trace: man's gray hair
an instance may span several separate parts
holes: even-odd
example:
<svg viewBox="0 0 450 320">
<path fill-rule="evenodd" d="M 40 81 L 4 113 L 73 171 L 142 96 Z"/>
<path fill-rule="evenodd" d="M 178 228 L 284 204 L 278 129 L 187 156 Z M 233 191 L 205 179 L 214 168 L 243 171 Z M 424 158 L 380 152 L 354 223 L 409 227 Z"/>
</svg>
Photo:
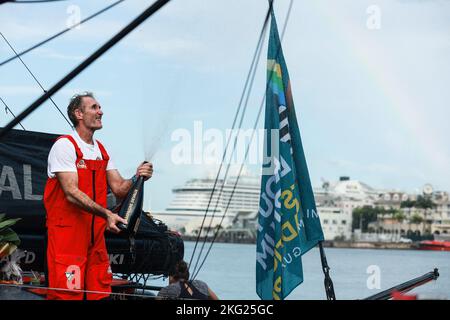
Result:
<svg viewBox="0 0 450 320">
<path fill-rule="evenodd" d="M 78 121 L 76 118 L 75 114 L 75 110 L 83 108 L 82 107 L 82 99 L 85 97 L 89 97 L 94 98 L 93 92 L 89 92 L 87 91 L 82 93 L 76 94 L 70 99 L 70 102 L 67 108 L 67 113 L 69 118 L 75 127 L 78 125 Z"/>
</svg>

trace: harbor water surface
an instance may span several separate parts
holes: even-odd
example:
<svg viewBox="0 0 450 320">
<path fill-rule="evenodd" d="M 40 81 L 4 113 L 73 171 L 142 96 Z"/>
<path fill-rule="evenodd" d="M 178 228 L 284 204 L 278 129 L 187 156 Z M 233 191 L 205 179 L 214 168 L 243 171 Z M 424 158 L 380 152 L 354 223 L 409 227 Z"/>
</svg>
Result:
<svg viewBox="0 0 450 320">
<path fill-rule="evenodd" d="M 362 299 L 399 284 L 420 276 L 438 267 L 440 275 L 438 279 L 415 289 L 410 292 L 419 294 L 419 298 L 450 299 L 450 252 L 406 250 L 325 248 L 328 263 L 331 269 L 330 274 L 333 281 L 337 299 Z M 215 243 L 210 252 L 196 279 L 205 280 L 221 299 L 237 299 L 241 300 L 258 299 L 255 288 L 255 270 L 256 256 L 255 245 L 241 244 Z M 315 248 L 302 256 L 304 277 L 304 282 L 291 293 L 288 298 L 298 300 L 309 299 L 326 300 L 323 282 L 324 278 L 321 266 L 319 250 Z M 185 242 L 185 261 L 190 262 L 195 242 Z M 198 243 L 196 253 L 191 265 L 191 270 L 194 268 L 202 243 Z M 208 242 L 201 253 L 203 258 L 209 247 Z M 156 284 L 163 285 L 167 284 L 167 280 L 158 280 Z"/>
</svg>

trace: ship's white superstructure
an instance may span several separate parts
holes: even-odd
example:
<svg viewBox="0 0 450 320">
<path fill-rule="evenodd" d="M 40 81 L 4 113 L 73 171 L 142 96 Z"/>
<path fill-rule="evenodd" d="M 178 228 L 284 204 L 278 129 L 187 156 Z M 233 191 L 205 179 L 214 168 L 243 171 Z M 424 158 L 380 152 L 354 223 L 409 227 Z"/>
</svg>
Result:
<svg viewBox="0 0 450 320">
<path fill-rule="evenodd" d="M 211 234 L 219 225 L 224 229 L 234 227 L 250 228 L 254 229 L 258 211 L 260 190 L 260 178 L 248 175 L 241 175 L 236 185 L 236 177 L 230 177 L 225 182 L 221 179 L 217 181 L 215 188 L 214 187 L 215 179 L 211 178 L 197 179 L 190 180 L 184 185 L 180 187 L 175 187 L 172 191 L 176 196 L 164 212 L 152 212 L 155 217 L 162 220 L 172 228 L 176 229 L 188 235 L 196 235 L 203 221 L 204 228 L 201 230 L 208 231 L 209 226 Z M 215 190 L 212 197 L 211 196 L 213 189 Z"/>
</svg>

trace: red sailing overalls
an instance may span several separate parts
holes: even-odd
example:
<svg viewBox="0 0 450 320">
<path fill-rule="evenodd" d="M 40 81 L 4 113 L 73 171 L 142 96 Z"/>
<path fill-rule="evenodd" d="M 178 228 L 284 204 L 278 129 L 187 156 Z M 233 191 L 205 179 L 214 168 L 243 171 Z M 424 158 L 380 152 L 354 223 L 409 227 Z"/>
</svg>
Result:
<svg viewBox="0 0 450 320">
<path fill-rule="evenodd" d="M 104 233 L 106 226 L 106 220 L 84 210 L 68 201 L 58 180 L 55 176 L 54 178 L 48 178 L 44 193 L 44 203 L 47 213 L 48 244 L 47 248 L 48 280 L 49 288 L 58 288 L 66 290 L 48 290 L 47 299 L 60 299 L 81 300 L 84 296 L 83 290 L 100 292 L 102 293 L 86 293 L 86 299 L 91 300 L 96 300 L 108 297 L 111 290 L 112 275 L 105 243 Z M 109 157 L 103 145 L 97 141 L 103 160 L 91 160 L 83 159 L 83 154 L 72 136 L 63 136 L 58 138 L 68 138 L 75 147 L 77 158 L 76 162 L 78 177 L 78 188 L 103 208 L 107 206 L 107 190 L 106 169 Z M 81 290 L 73 291 L 67 289 Z"/>
</svg>

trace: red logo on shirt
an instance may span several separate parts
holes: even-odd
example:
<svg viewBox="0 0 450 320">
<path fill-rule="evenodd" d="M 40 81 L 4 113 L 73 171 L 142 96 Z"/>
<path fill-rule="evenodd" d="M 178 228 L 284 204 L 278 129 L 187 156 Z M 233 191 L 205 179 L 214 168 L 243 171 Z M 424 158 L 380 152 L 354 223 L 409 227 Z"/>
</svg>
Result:
<svg viewBox="0 0 450 320">
<path fill-rule="evenodd" d="M 77 164 L 77 168 L 82 169 L 87 169 L 87 167 L 84 161 L 85 160 L 80 160 Z"/>
</svg>

